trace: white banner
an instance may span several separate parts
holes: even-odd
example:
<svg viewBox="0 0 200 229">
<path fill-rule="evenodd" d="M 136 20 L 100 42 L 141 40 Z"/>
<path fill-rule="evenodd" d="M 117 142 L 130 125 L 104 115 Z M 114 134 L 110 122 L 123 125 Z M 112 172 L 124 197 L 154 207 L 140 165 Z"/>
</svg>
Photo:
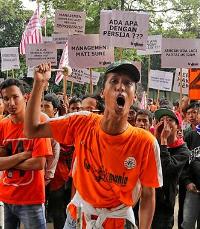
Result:
<svg viewBox="0 0 200 229">
<path fill-rule="evenodd" d="M 182 69 L 182 92 L 183 94 L 187 94 L 188 96 L 189 88 L 189 82 L 188 73 L 188 69 Z M 180 92 L 180 69 L 176 69 L 176 71 L 174 79 L 173 92 L 181 93 Z"/>
<path fill-rule="evenodd" d="M 139 55 L 148 55 L 161 54 L 162 50 L 162 35 L 151 35 L 153 36 L 148 36 L 147 42 L 146 51 L 138 50 L 137 53 Z"/>
<path fill-rule="evenodd" d="M 161 67 L 164 68 L 200 68 L 200 39 L 180 39 L 176 38 L 172 39 L 170 38 L 166 38 L 168 39 L 162 39 L 162 48 L 161 63 Z"/>
<path fill-rule="evenodd" d="M 5 71 L 13 69 L 20 69 L 19 56 L 18 47 L 8 47 L 4 48 L 1 48 L 1 71 Z"/>
<path fill-rule="evenodd" d="M 150 70 L 149 77 L 149 88 L 151 88 L 166 91 L 171 91 L 172 87 L 173 77 L 173 72 L 168 72 L 156 70 Z"/>
<path fill-rule="evenodd" d="M 52 35 L 53 41 L 54 43 L 55 41 L 57 49 L 64 49 L 65 45 L 68 40 L 68 35 L 66 34 L 54 34 Z"/>
<path fill-rule="evenodd" d="M 69 36 L 68 43 L 68 45 L 69 65 L 74 68 L 84 68 L 101 67 L 105 67 L 114 62 L 114 48 L 99 44 L 99 35 L 97 34 L 90 34 L 88 35 L 79 35 Z"/>
<path fill-rule="evenodd" d="M 100 44 L 116 47 L 129 48 L 135 48 L 141 50 L 145 50 L 147 41 L 148 33 L 149 18 L 148 14 L 144 13 L 137 13 L 129 11 L 106 10 L 102 10 L 100 16 Z"/>
<path fill-rule="evenodd" d="M 50 63 L 54 66 L 57 65 L 57 53 L 56 44 L 54 43 L 49 43 L 47 44 L 31 44 L 27 45 L 26 52 L 26 65 L 29 67 L 34 67 L 45 62 L 52 62 Z"/>
<path fill-rule="evenodd" d="M 69 11 L 63 10 L 56 10 L 55 15 L 54 33 L 64 33 L 69 35 L 78 34 L 84 34 L 85 32 L 85 25 L 86 13 L 84 12 Z"/>
<path fill-rule="evenodd" d="M 90 85 L 90 70 L 86 69 L 74 68 L 72 69 L 72 73 L 67 79 L 70 81 L 76 82 L 73 80 L 76 80 L 81 81 L 85 83 L 89 83 Z M 100 73 L 98 72 L 96 72 L 92 71 L 92 81 L 93 85 L 97 85 L 98 81 L 100 77 Z"/>
</svg>

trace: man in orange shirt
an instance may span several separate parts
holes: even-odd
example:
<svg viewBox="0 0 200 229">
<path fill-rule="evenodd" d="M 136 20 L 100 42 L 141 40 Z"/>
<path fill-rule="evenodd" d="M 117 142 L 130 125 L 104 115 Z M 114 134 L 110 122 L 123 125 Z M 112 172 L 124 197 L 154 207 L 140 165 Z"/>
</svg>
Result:
<svg viewBox="0 0 200 229">
<path fill-rule="evenodd" d="M 42 229 L 46 229 L 46 224 L 44 210 L 45 193 L 44 176 L 45 157 L 52 154 L 49 139 L 34 139 L 32 140 L 25 137 L 23 131 L 23 127 L 26 104 L 26 96 L 24 87 L 22 82 L 16 79 L 8 79 L 0 85 L 0 90 L 5 107 L 9 115 L 0 122 L 0 170 L 3 170 L 3 174 L 0 179 L 0 199 L 4 204 L 4 227 L 7 229 L 18 229 L 20 221 L 26 229 L 35 228 Z"/>
<path fill-rule="evenodd" d="M 73 165 L 72 174 L 75 187 L 77 191 L 74 197 L 68 207 L 68 216 L 65 225 L 65 229 L 75 228 L 76 211 L 77 207 L 82 207 L 83 214 L 88 228 L 102 228 L 111 229 L 124 228 L 124 222 L 126 218 L 134 224 L 134 218 L 132 207 L 141 195 L 140 208 L 140 229 L 149 229 L 152 221 L 155 205 L 155 188 L 162 186 L 162 176 L 158 144 L 154 136 L 142 129 L 133 127 L 127 122 L 130 105 L 134 103 L 136 84 L 140 78 L 140 74 L 137 68 L 132 64 L 125 62 L 118 62 L 109 66 L 105 72 L 103 96 L 105 100 L 105 110 L 103 116 L 85 111 L 78 113 L 69 115 L 59 119 L 40 124 L 39 119 L 40 106 L 43 88 L 50 78 L 51 70 L 50 64 L 43 64 L 39 66 L 35 73 L 32 95 L 29 101 L 26 114 L 25 129 L 26 134 L 30 137 L 54 137 L 58 142 L 69 145 L 74 144 L 76 158 Z"/>
</svg>

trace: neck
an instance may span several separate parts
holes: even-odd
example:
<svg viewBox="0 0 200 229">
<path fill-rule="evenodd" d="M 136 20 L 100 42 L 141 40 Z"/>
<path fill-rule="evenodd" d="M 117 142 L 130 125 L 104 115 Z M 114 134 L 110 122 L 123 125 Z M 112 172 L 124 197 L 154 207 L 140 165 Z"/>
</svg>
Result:
<svg viewBox="0 0 200 229">
<path fill-rule="evenodd" d="M 123 133 L 128 127 L 128 123 L 127 118 L 128 120 L 128 115 L 123 115 L 125 116 L 119 115 L 113 116 L 113 114 L 109 114 L 111 113 L 105 111 L 101 123 L 101 127 L 104 132 L 110 135 L 117 135 Z"/>
<path fill-rule="evenodd" d="M 23 123 L 24 121 L 25 113 L 25 109 L 24 111 L 19 113 L 15 115 L 11 115 L 11 117 L 12 121 L 16 124 L 19 123 Z"/>
<path fill-rule="evenodd" d="M 171 136 L 169 136 L 168 140 L 167 138 L 167 143 L 168 145 L 172 144 L 177 140 L 177 136 L 175 135 Z"/>
</svg>

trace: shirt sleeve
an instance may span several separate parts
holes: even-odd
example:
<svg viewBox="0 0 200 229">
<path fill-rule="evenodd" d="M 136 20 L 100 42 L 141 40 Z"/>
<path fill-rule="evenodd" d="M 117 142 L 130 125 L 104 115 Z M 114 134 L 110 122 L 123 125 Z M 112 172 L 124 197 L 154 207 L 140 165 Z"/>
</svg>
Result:
<svg viewBox="0 0 200 229">
<path fill-rule="evenodd" d="M 34 141 L 32 153 L 32 157 L 43 157 L 52 155 L 52 151 L 51 142 L 50 138 L 38 138 L 34 139 Z"/>
<path fill-rule="evenodd" d="M 51 132 L 53 136 L 54 139 L 58 142 L 62 144 L 69 145 L 73 145 L 75 140 L 75 136 L 77 135 L 79 131 L 82 131 L 84 126 L 87 122 L 87 116 L 91 113 L 86 113 L 86 115 L 80 115 L 83 113 L 79 112 L 81 113 L 74 113 L 67 115 L 67 116 L 56 119 L 53 119 L 48 122 L 50 126 Z"/>
<path fill-rule="evenodd" d="M 146 151 L 143 155 L 143 158 L 141 167 L 140 180 L 142 185 L 148 187 L 156 187 L 154 188 L 160 187 L 163 185 L 163 181 L 161 164 L 160 157 L 160 149 L 157 141 L 155 138 L 148 143 L 147 144 Z"/>
</svg>

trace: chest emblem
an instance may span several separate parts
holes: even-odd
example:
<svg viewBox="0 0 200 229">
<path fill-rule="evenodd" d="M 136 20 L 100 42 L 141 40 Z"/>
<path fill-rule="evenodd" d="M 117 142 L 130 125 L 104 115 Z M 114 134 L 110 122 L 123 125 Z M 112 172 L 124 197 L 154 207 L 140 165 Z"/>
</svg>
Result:
<svg viewBox="0 0 200 229">
<path fill-rule="evenodd" d="M 136 167 L 136 161 L 134 157 L 128 157 L 124 162 L 124 164 L 125 168 L 130 169 L 132 169 Z"/>
</svg>

